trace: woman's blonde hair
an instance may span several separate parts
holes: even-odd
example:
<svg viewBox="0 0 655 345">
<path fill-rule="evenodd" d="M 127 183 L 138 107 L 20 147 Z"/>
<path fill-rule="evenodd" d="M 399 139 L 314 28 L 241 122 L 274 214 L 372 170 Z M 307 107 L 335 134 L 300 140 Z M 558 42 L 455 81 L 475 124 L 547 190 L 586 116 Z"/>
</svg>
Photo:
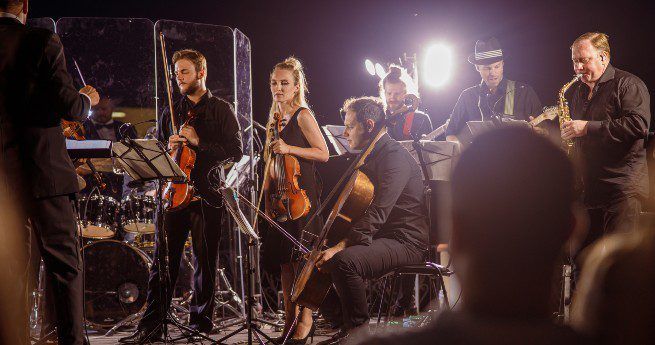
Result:
<svg viewBox="0 0 655 345">
<path fill-rule="evenodd" d="M 306 96 L 308 92 L 308 88 L 306 79 L 302 64 L 299 60 L 292 56 L 290 56 L 283 61 L 276 64 L 271 72 L 271 77 L 276 69 L 288 70 L 292 73 L 294 85 L 298 85 L 299 89 L 292 99 L 291 105 L 294 107 L 308 107 Z M 269 111 L 269 115 L 266 128 L 267 128 L 266 136 L 265 153 L 264 157 L 266 161 L 269 157 L 268 148 L 272 139 L 272 135 L 270 129 L 274 122 L 274 114 L 278 111 L 276 102 L 273 100 Z"/>
</svg>

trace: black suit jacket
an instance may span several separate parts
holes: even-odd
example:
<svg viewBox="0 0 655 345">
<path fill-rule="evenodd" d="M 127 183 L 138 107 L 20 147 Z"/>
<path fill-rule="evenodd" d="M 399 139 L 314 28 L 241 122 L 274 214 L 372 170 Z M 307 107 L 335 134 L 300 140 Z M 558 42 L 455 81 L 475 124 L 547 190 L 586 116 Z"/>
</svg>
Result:
<svg viewBox="0 0 655 345">
<path fill-rule="evenodd" d="M 79 190 L 74 167 L 67 153 L 60 123 L 61 119 L 80 121 L 86 116 L 90 105 L 88 97 L 81 95 L 73 86 L 72 79 L 66 69 L 63 47 L 58 36 L 49 30 L 27 27 L 13 18 L 0 18 L 0 142 L 1 148 L 0 162 L 4 167 L 7 175 L 0 184 L 0 191 L 15 191 L 19 188 L 29 196 L 38 198 L 75 193 Z"/>
</svg>

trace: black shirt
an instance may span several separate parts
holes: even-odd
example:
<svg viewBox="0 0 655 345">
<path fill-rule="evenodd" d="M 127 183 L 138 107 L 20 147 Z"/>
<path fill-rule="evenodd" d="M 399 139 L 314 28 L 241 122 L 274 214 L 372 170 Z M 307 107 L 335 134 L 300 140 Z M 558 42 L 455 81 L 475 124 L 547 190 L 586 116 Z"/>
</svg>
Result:
<svg viewBox="0 0 655 345">
<path fill-rule="evenodd" d="M 426 113 L 419 111 L 415 111 L 415 112 L 407 114 L 396 121 L 392 122 L 388 125 L 388 132 L 391 137 L 396 140 L 412 140 L 415 138 L 420 138 L 424 135 L 430 133 L 432 130 L 432 126 L 430 118 Z"/>
<path fill-rule="evenodd" d="M 500 83 L 496 92 L 491 94 L 487 85 L 483 81 L 478 85 L 465 89 L 460 95 L 450 117 L 450 121 L 446 129 L 445 135 L 459 135 L 468 121 L 484 121 L 489 120 L 494 113 L 503 113 L 505 105 L 505 97 L 507 86 L 507 81 L 504 77 Z M 538 97 L 532 87 L 524 83 L 519 82 L 515 82 L 514 101 L 514 113 L 512 117 L 518 120 L 528 120 L 530 116 L 535 116 L 541 114 L 542 106 Z"/>
<path fill-rule="evenodd" d="M 178 127 L 183 124 L 189 111 L 193 110 L 196 117 L 192 124 L 199 137 L 199 147 L 190 147 L 196 151 L 196 162 L 191 174 L 191 181 L 201 197 L 215 201 L 216 193 L 211 190 L 207 176 L 211 168 L 225 159 L 233 158 L 234 162 L 238 162 L 243 154 L 240 128 L 234 111 L 231 105 L 225 101 L 213 96 L 209 90 L 195 105 L 186 96 L 175 103 L 174 107 L 178 121 Z M 165 144 L 169 143 L 168 139 L 173 133 L 168 107 L 163 112 L 159 119 L 157 135 L 158 140 Z"/>
<path fill-rule="evenodd" d="M 359 244 L 368 245 L 376 238 L 392 238 L 404 243 L 410 243 L 421 249 L 427 248 L 428 234 L 427 210 L 424 200 L 424 187 L 420 171 L 416 162 L 409 152 L 398 142 L 390 138 L 388 134 L 384 134 L 375 145 L 360 170 L 370 178 L 374 186 L 374 199 L 362 218 L 353 224 L 348 240 L 349 244 Z"/>
<path fill-rule="evenodd" d="M 580 81 L 573 90 L 571 112 L 571 118 L 589 121 L 586 136 L 575 139 L 576 157 L 581 165 L 584 188 L 584 200 L 587 207 L 603 207 L 631 196 L 648 196 L 648 178 L 645 143 L 650 121 L 650 98 L 646 85 L 638 77 L 609 65 L 596 84 L 591 100 L 587 100 L 590 89 Z"/>
</svg>

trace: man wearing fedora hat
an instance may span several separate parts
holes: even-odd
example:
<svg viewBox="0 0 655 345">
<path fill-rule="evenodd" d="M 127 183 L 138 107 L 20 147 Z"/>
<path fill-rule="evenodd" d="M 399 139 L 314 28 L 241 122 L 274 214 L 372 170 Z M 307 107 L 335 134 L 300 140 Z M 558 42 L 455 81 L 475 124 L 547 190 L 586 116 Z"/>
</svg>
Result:
<svg viewBox="0 0 655 345">
<path fill-rule="evenodd" d="M 456 141 L 456 136 L 461 134 L 466 127 L 466 123 L 470 121 L 486 121 L 493 120 L 506 116 L 518 120 L 529 120 L 529 116 L 541 114 L 542 105 L 534 90 L 527 84 L 505 79 L 503 73 L 505 55 L 498 40 L 494 37 L 476 41 L 474 54 L 468 56 L 468 61 L 475 66 L 482 79 L 479 84 L 464 90 L 461 94 L 452 112 L 445 132 L 447 140 Z"/>
</svg>

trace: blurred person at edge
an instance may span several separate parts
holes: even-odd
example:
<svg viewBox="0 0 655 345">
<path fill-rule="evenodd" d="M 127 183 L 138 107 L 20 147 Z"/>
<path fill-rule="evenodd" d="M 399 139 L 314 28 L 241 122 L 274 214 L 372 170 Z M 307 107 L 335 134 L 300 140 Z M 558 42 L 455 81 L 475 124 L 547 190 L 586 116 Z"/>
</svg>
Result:
<svg viewBox="0 0 655 345">
<path fill-rule="evenodd" d="M 452 212 L 453 222 L 451 252 L 455 259 L 455 269 L 462 285 L 461 308 L 456 311 L 444 311 L 428 326 L 414 330 L 367 339 L 360 343 L 365 345 L 421 344 L 587 344 L 588 340 L 568 327 L 554 324 L 551 314 L 551 296 L 554 286 L 552 279 L 554 275 L 565 244 L 577 230 L 577 216 L 574 201 L 574 175 L 572 165 L 563 151 L 544 137 L 527 128 L 511 126 L 486 132 L 475 138 L 470 146 L 462 155 L 453 173 L 452 184 Z"/>
<path fill-rule="evenodd" d="M 27 27 L 28 0 L 0 0 L 0 88 L 0 135 L 2 164 L 7 174 L 0 183 L 0 194 L 13 194 L 32 224 L 32 233 L 37 238 L 40 252 L 43 258 L 49 283 L 57 297 L 54 301 L 59 344 L 83 344 L 83 287 L 79 240 L 76 233 L 76 218 L 72 203 L 79 189 L 74 167 L 68 155 L 61 126 L 61 120 L 82 121 L 88 114 L 90 107 L 98 103 L 99 95 L 93 87 L 86 85 L 80 91 L 74 89 L 71 76 L 67 72 L 63 48 L 59 36 L 49 30 Z M 27 331 L 27 317 L 21 313 L 17 318 L 26 326 L 18 328 L 18 338 L 10 343 L 29 343 Z M 27 306 L 27 296 L 25 288 L 19 299 L 23 305 Z M 26 282 L 18 281 L 17 286 Z"/>
</svg>

